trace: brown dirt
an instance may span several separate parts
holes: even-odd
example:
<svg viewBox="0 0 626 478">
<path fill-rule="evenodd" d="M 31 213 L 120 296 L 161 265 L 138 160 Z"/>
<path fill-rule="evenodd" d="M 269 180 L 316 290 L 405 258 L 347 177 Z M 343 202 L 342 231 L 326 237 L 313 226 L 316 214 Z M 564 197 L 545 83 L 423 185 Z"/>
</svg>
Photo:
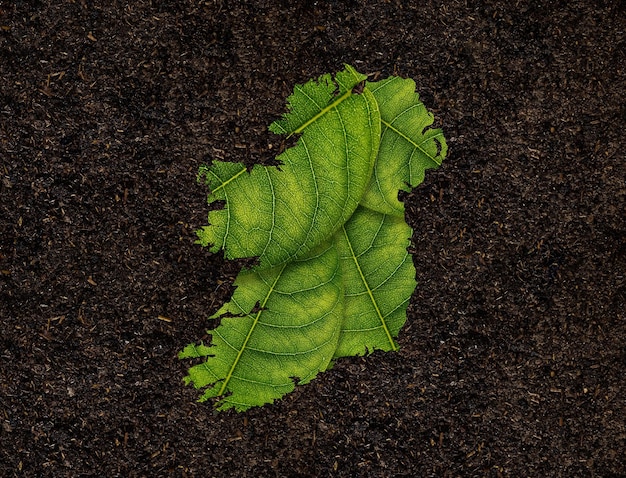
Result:
<svg viewBox="0 0 626 478">
<path fill-rule="evenodd" d="M 145 476 L 286 477 L 507 476 L 626 477 L 626 154 L 626 7 L 623 1 L 501 2 L 323 1 L 161 1 L 111 2 L 0 1 L 0 476 Z M 274 405 L 247 411 L 215 414 L 210 405 L 196 403 L 197 392 L 181 383 L 187 364 L 175 358 L 179 349 L 203 335 L 208 315 L 227 299 L 237 267 L 193 244 L 194 230 L 206 221 L 205 190 L 194 183 L 197 166 L 211 158 L 257 162 L 271 160 L 269 123 L 280 115 L 293 84 L 340 69 L 344 61 L 364 72 L 411 76 L 449 139 L 450 155 L 446 163 L 406 198 L 419 284 L 400 338 L 401 352 L 342 360 L 331 370 Z"/>
</svg>

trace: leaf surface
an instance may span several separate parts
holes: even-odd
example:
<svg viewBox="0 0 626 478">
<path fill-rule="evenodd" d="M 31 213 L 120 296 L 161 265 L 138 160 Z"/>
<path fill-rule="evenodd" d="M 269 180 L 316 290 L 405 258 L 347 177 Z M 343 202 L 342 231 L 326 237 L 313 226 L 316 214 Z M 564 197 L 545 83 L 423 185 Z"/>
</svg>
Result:
<svg viewBox="0 0 626 478">
<path fill-rule="evenodd" d="M 425 170 L 439 165 L 448 151 L 441 130 L 431 128 L 433 118 L 420 101 L 413 81 L 394 77 L 355 88 L 365 77 L 348 66 L 334 77 L 327 75 L 295 88 L 286 114 L 270 126 L 271 131 L 288 136 L 301 135 L 297 144 L 279 155 L 280 167 L 255 166 L 249 173 L 242 164 L 218 162 L 200 171 L 210 189 L 209 202 L 224 201 L 224 209 L 209 212 L 209 225 L 199 231 L 199 242 L 215 251 L 223 249 L 227 258 L 259 257 L 259 265 L 238 275 L 233 296 L 212 318 L 221 318 L 221 324 L 210 332 L 210 344 L 190 344 L 181 353 L 180 358 L 201 358 L 204 362 L 191 367 L 185 381 L 205 390 L 201 400 L 218 397 L 218 409 L 234 408 L 239 411 L 272 402 L 293 390 L 296 383 L 306 383 L 341 357 L 366 354 L 376 350 L 398 350 L 396 339 L 406 319 L 406 309 L 416 285 L 415 268 L 407 250 L 413 230 L 404 222 L 404 205 L 398 200 L 398 190 L 407 190 L 423 182 Z"/>
<path fill-rule="evenodd" d="M 415 270 L 410 256 L 407 251 L 412 231 L 402 218 L 392 215 L 386 215 L 360 206 L 351 218 L 335 235 L 335 241 L 339 254 L 345 293 L 344 300 L 344 315 L 339 343 L 334 358 L 370 353 L 375 349 L 386 351 L 398 350 L 395 338 L 406 319 L 406 309 L 416 285 Z"/>
<path fill-rule="evenodd" d="M 447 145 L 441 129 L 430 128 L 434 120 L 433 115 L 424 106 L 415 90 L 415 82 L 411 79 L 403 79 L 396 76 L 381 81 L 367 84 L 367 89 L 371 90 L 379 106 L 381 118 L 381 140 L 371 182 L 361 201 L 362 205 L 385 214 L 404 216 L 404 204 L 398 200 L 398 190 L 408 191 L 421 183 L 424 179 L 425 170 L 438 167 L 447 153 Z"/>
<path fill-rule="evenodd" d="M 241 272 L 235 282 L 236 289 L 230 302 L 224 305 L 212 318 L 216 318 L 226 314 L 218 328 L 210 332 L 212 338 L 210 346 L 190 344 L 179 354 L 180 358 L 206 358 L 205 362 L 191 367 L 185 380 L 197 388 L 208 387 L 200 400 L 224 396 L 219 403 L 219 409 L 235 408 L 241 410 L 271 402 L 294 389 L 294 380 L 305 383 L 327 368 L 336 348 L 343 312 L 343 293 L 338 254 L 332 242 L 327 242 L 313 251 L 305 258 L 268 269 Z"/>
<path fill-rule="evenodd" d="M 224 249 L 226 258 L 259 257 L 259 267 L 272 267 L 302 256 L 325 240 L 352 215 L 369 183 L 380 138 L 380 118 L 376 101 L 370 91 L 353 94 L 352 88 L 366 78 L 350 67 L 337 74 L 334 82 L 330 74 L 298 87 L 289 99 L 290 111 L 280 120 L 271 125 L 270 130 L 283 134 L 301 134 L 297 144 L 277 157 L 281 167 L 256 166 L 248 173 L 243 165 L 218 162 L 202 171 L 210 190 L 209 202 L 225 201 L 224 209 L 211 211 L 208 216 L 209 224 L 198 231 L 199 243 L 205 246 L 210 245 L 213 252 Z"/>
</svg>

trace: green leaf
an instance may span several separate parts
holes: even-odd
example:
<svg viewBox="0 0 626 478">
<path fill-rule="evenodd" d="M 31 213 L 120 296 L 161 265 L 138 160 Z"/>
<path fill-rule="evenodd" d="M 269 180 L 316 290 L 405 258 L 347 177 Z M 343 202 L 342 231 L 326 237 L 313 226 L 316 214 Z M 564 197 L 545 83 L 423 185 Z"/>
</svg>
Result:
<svg viewBox="0 0 626 478">
<path fill-rule="evenodd" d="M 395 338 L 406 320 L 406 309 L 416 285 L 415 270 L 410 256 L 407 251 L 412 233 L 411 229 L 400 217 L 382 214 L 360 206 L 351 218 L 335 235 L 335 243 L 339 252 L 345 293 L 344 304 L 344 315 L 339 343 L 335 354 L 335 358 L 370 353 L 375 349 L 386 351 L 398 350 Z"/>
<path fill-rule="evenodd" d="M 210 346 L 189 344 L 180 354 L 180 358 L 206 358 L 205 362 L 191 367 L 185 382 L 193 382 L 196 388 L 209 386 L 200 400 L 227 395 L 219 402 L 219 409 L 235 408 L 241 410 L 271 402 L 294 389 L 294 380 L 301 384 L 310 381 L 318 372 L 326 369 L 336 348 L 342 316 L 343 293 L 338 254 L 332 242 L 327 242 L 313 251 L 305 258 L 268 269 L 241 272 L 235 282 L 236 289 L 231 301 L 224 305 L 212 318 L 216 318 L 226 314 L 218 328 L 210 332 L 212 337 Z"/>
<path fill-rule="evenodd" d="M 259 267 L 272 267 L 302 256 L 326 239 L 352 215 L 369 183 L 380 137 L 380 119 L 377 104 L 371 92 L 353 93 L 352 88 L 366 78 L 349 66 L 337 75 L 334 82 L 330 74 L 298 87 L 289 99 L 290 111 L 279 121 L 272 124 L 271 131 L 287 134 L 302 134 L 296 146 L 288 149 L 277 158 L 281 163 L 280 167 L 255 166 L 249 174 L 243 165 L 219 162 L 201 171 L 211 192 L 207 201 L 225 201 L 224 209 L 211 211 L 208 216 L 209 224 L 198 231 L 199 243 L 205 246 L 210 245 L 212 251 L 225 250 L 225 258 L 259 257 Z"/>
<path fill-rule="evenodd" d="M 381 139 L 378 155 L 370 185 L 361 201 L 362 205 L 386 214 L 404 216 L 404 205 L 398 199 L 398 190 L 408 191 L 423 182 L 426 169 L 439 167 L 447 152 L 447 145 L 441 129 L 429 128 L 434 120 L 433 115 L 424 106 L 415 90 L 414 80 L 391 77 L 378 82 L 367 84 L 367 89 L 371 90 L 379 106 L 382 126 Z"/>
</svg>

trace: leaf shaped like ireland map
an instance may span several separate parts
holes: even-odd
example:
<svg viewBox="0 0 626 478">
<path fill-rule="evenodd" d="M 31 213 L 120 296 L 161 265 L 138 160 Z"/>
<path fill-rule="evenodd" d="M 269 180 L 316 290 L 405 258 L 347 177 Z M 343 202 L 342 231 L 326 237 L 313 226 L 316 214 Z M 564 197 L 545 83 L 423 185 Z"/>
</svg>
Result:
<svg viewBox="0 0 626 478">
<path fill-rule="evenodd" d="M 404 219 L 404 204 L 397 199 L 399 190 L 407 190 L 423 182 L 425 169 L 439 166 L 448 150 L 441 130 L 432 128 L 433 118 L 418 98 L 413 80 L 393 77 L 361 87 L 365 77 L 348 66 L 341 73 L 294 87 L 287 114 L 271 125 L 272 131 L 285 135 L 302 134 L 297 144 L 280 155 L 281 167 L 255 166 L 249 174 L 242 164 L 217 162 L 202 171 L 210 188 L 209 202 L 224 200 L 225 209 L 209 212 L 209 224 L 199 232 L 200 244 L 211 246 L 212 251 L 224 249 L 227 258 L 259 257 L 259 265 L 239 273 L 232 298 L 211 318 L 221 318 L 221 324 L 210 333 L 210 344 L 188 344 L 179 357 L 203 360 L 190 368 L 185 381 L 205 390 L 200 400 L 217 398 L 217 408 L 242 410 L 272 402 L 331 367 L 341 357 L 367 354 L 375 350 L 398 351 L 397 337 L 406 320 L 406 310 L 416 285 L 416 271 L 407 249 L 413 232 Z"/>
</svg>

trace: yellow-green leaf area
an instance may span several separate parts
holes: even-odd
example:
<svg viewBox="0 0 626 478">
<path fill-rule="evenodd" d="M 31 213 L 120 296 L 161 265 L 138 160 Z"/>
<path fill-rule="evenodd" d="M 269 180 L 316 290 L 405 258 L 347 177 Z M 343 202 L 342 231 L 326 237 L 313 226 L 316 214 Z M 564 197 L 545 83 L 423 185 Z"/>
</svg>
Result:
<svg viewBox="0 0 626 478">
<path fill-rule="evenodd" d="M 302 256 L 325 240 L 352 215 L 369 183 L 380 138 L 380 117 L 376 101 L 371 93 L 354 94 L 351 89 L 365 77 L 348 68 L 336 76 L 335 83 L 328 75 L 297 88 L 290 99 L 291 111 L 281 120 L 273 124 L 273 130 L 291 134 L 301 134 L 297 144 L 277 157 L 280 167 L 256 166 L 248 173 L 242 165 L 217 162 L 204 170 L 204 176 L 210 191 L 208 202 L 224 201 L 223 209 L 209 211 L 208 224 L 198 231 L 199 243 L 210 246 L 212 251 L 224 250 L 226 258 L 259 257 L 259 268 L 275 266 Z"/>
<path fill-rule="evenodd" d="M 406 320 L 406 309 L 416 285 L 415 276 L 415 269 L 407 249 L 409 245 L 412 231 L 402 218 L 392 215 L 386 215 L 360 206 L 351 218 L 335 235 L 335 242 L 339 253 L 344 289 L 344 315 L 339 343 L 334 357 L 363 355 L 377 349 L 385 351 L 398 350 L 395 338 Z"/>
<path fill-rule="evenodd" d="M 310 252 L 305 258 L 272 268 L 241 272 L 235 282 L 236 289 L 231 300 L 220 309 L 212 318 L 223 316 L 220 326 L 211 331 L 211 345 L 189 345 L 180 353 L 179 358 L 207 358 L 203 363 L 191 367 L 185 380 L 198 388 L 208 387 L 200 400 L 220 396 L 219 409 L 233 408 L 240 410 L 269 403 L 293 390 L 295 381 L 305 383 L 327 368 L 336 348 L 343 311 L 343 292 L 338 255 L 333 243 L 327 242 Z"/>
<path fill-rule="evenodd" d="M 293 94 L 288 97 L 288 112 L 284 114 L 282 118 L 272 123 L 269 128 L 273 133 L 288 135 L 301 132 L 308 126 L 342 102 L 352 94 L 352 88 L 368 77 L 356 71 L 353 67 L 346 65 L 345 69 L 337 73 L 334 78 L 329 74 L 324 74 L 316 81 L 310 81 L 303 85 L 296 85 Z"/>
<path fill-rule="evenodd" d="M 425 171 L 439 166 L 447 154 L 447 145 L 441 129 L 430 128 L 435 118 L 426 108 L 415 91 L 415 82 L 411 79 L 403 79 L 396 76 L 381 81 L 367 84 L 367 89 L 371 90 L 379 106 L 381 117 L 381 140 L 371 182 L 361 201 L 362 205 L 386 214 L 404 216 L 404 204 L 398 200 L 398 190 L 408 191 L 423 182 Z"/>
</svg>

